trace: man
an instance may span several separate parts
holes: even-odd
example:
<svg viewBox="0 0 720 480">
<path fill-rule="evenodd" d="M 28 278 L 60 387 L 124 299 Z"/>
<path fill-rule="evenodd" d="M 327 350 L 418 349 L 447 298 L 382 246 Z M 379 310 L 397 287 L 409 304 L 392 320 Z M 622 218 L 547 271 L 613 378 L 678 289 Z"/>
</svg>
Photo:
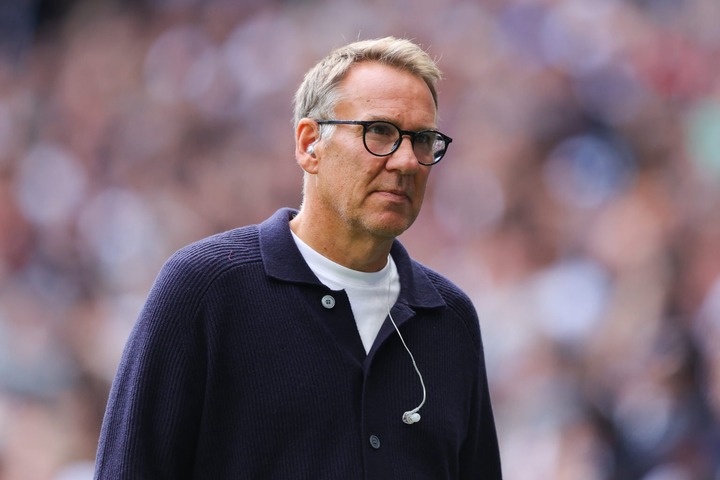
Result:
<svg viewBox="0 0 720 480">
<path fill-rule="evenodd" d="M 500 479 L 500 464 L 477 315 L 468 297 L 442 276 L 413 261 L 395 238 L 411 226 L 420 209 L 431 166 L 443 157 L 451 139 L 436 130 L 438 68 L 421 48 L 406 40 L 389 38 L 354 43 L 334 51 L 308 72 L 295 97 L 296 160 L 304 171 L 304 197 L 300 212 L 284 208 L 263 223 L 219 234 L 178 251 L 162 269 L 128 342 L 110 396 L 99 444 L 96 479 L 165 478 L 320 479 Z"/>
</svg>

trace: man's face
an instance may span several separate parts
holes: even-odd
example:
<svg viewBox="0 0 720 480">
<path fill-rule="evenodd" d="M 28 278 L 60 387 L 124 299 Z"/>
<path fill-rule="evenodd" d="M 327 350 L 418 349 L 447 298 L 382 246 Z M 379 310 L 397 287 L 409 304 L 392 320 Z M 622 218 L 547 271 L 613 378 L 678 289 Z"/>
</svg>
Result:
<svg viewBox="0 0 720 480">
<path fill-rule="evenodd" d="M 343 231 L 354 236 L 368 236 L 394 238 L 411 226 L 420 211 L 431 167 L 420 165 L 415 157 L 409 137 L 404 137 L 399 149 L 389 156 L 383 157 L 374 156 L 365 149 L 362 136 L 363 127 L 359 125 L 337 125 L 331 137 L 326 140 L 314 180 L 325 226 L 338 233 Z M 340 84 L 342 99 L 337 106 L 334 120 L 386 120 L 404 130 L 416 131 L 435 127 L 436 111 L 430 90 L 422 79 L 406 72 L 374 62 L 355 64 Z"/>
</svg>

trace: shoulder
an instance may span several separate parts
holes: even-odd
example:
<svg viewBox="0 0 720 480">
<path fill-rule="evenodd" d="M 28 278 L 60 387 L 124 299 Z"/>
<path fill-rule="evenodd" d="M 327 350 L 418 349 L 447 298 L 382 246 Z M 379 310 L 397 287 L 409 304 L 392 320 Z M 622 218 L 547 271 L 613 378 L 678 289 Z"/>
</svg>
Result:
<svg viewBox="0 0 720 480">
<path fill-rule="evenodd" d="M 447 277 L 440 273 L 414 260 L 412 261 L 414 268 L 419 269 L 428 279 L 438 292 L 449 307 L 464 316 L 476 317 L 476 312 L 473 304 L 469 297 L 463 290 Z"/>
<path fill-rule="evenodd" d="M 258 229 L 258 225 L 249 225 L 210 236 L 188 245 L 175 252 L 167 262 L 173 264 L 178 263 L 194 268 L 210 271 L 220 271 L 243 263 L 256 262 L 261 260 Z"/>
<path fill-rule="evenodd" d="M 442 274 L 412 259 L 413 268 L 422 272 L 442 298 L 452 318 L 456 319 L 458 325 L 462 325 L 474 345 L 476 350 L 481 350 L 482 348 L 479 319 L 474 304 L 464 290 Z"/>
<path fill-rule="evenodd" d="M 411 257 L 401 243 L 396 240 L 393 245 L 391 251 L 392 257 L 396 263 L 401 282 L 404 286 L 405 298 L 409 305 L 421 308 L 428 308 L 449 307 L 463 316 L 476 317 L 475 310 L 469 298 L 463 290 L 445 276 Z"/>
<path fill-rule="evenodd" d="M 157 278 L 155 287 L 172 288 L 181 291 L 187 291 L 191 289 L 196 292 L 204 290 L 227 271 L 244 265 L 261 262 L 258 229 L 258 225 L 249 225 L 210 236 L 181 248 L 168 258 Z"/>
</svg>

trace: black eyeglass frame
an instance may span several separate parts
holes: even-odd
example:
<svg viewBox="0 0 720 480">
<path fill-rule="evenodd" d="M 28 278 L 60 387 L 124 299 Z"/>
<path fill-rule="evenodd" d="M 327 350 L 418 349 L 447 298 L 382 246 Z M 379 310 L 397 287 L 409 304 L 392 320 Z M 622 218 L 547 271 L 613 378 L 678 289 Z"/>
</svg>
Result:
<svg viewBox="0 0 720 480">
<path fill-rule="evenodd" d="M 445 143 L 445 147 L 441 152 L 440 157 L 430 163 L 421 162 L 418 158 L 418 163 L 425 166 L 431 166 L 437 164 L 444 157 L 451 142 L 452 138 L 434 129 L 426 129 L 415 132 L 401 129 L 393 123 L 385 120 L 371 120 L 367 121 L 355 120 L 317 120 L 313 120 L 320 125 L 361 125 L 363 128 L 363 143 L 367 151 L 373 155 L 379 157 L 383 157 L 391 155 L 399 148 L 405 136 L 410 136 L 411 145 L 414 147 L 415 138 L 419 135 L 430 132 L 441 136 Z M 369 126 L 379 123 L 388 124 L 395 128 L 400 134 L 398 139 L 393 145 L 388 153 L 382 154 L 377 154 L 369 149 L 366 140 L 366 134 Z"/>
</svg>

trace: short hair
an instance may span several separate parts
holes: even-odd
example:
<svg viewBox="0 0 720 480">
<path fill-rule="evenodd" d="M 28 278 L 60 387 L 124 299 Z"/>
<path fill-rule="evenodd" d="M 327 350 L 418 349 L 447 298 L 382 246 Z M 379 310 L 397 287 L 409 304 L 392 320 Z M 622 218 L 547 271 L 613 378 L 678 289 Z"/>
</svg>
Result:
<svg viewBox="0 0 720 480">
<path fill-rule="evenodd" d="M 307 72 L 294 97 L 294 128 L 302 118 L 331 118 L 340 99 L 338 85 L 354 64 L 367 61 L 373 61 L 409 72 L 421 78 L 429 87 L 437 111 L 438 104 L 436 83 L 442 78 L 442 74 L 436 64 L 421 47 L 409 40 L 387 37 L 379 39 L 358 41 L 336 49 L 329 54 Z"/>
</svg>

